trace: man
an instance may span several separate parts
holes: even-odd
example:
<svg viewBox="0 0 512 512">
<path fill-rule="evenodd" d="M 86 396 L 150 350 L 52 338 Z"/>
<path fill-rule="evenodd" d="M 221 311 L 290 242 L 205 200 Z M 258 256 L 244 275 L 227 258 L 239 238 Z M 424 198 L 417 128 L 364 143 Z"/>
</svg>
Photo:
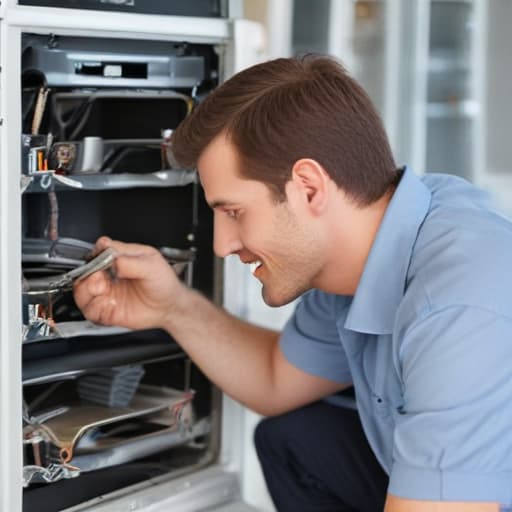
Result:
<svg viewBox="0 0 512 512">
<path fill-rule="evenodd" d="M 512 225 L 488 209 L 480 192 L 461 179 L 431 174 L 420 179 L 409 169 L 397 170 L 379 117 L 365 92 L 336 62 L 326 57 L 310 56 L 299 59 L 278 59 L 243 71 L 216 89 L 180 126 L 172 139 L 177 160 L 186 167 L 197 166 L 207 200 L 214 211 L 214 250 L 221 257 L 234 254 L 252 267 L 266 303 L 277 307 L 301 296 L 299 306 L 281 334 L 240 322 L 181 284 L 155 249 L 100 238 L 96 248 L 114 247 L 118 252 L 116 281 L 97 273 L 75 287 L 76 301 L 91 321 L 137 328 L 163 327 L 176 339 L 210 379 L 232 397 L 268 417 L 257 430 L 256 442 L 266 479 L 278 511 L 339 511 L 434 512 L 496 512 L 512 503 L 512 271 Z M 359 413 L 319 400 L 354 385 Z"/>
</svg>

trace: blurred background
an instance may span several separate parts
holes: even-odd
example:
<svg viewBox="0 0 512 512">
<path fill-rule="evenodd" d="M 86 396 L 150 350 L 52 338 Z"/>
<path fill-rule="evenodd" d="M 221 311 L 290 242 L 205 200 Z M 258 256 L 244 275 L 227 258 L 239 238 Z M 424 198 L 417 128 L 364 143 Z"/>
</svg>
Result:
<svg viewBox="0 0 512 512">
<path fill-rule="evenodd" d="M 308 52 L 326 53 L 337 57 L 368 92 L 382 115 L 398 166 L 408 164 L 418 173 L 443 172 L 459 175 L 488 190 L 497 209 L 512 217 L 512 142 L 510 132 L 512 104 L 508 97 L 512 89 L 512 0 L 244 0 L 239 16 L 259 22 L 264 28 L 265 41 L 262 59 L 290 56 Z M 249 447 L 244 454 L 243 492 L 247 500 L 263 511 L 273 511 L 255 454 Z M 279 308 L 267 308 L 260 299 L 260 291 L 254 279 L 247 278 L 248 320 L 279 329 L 289 316 L 294 304 Z M 251 446 L 250 433 L 260 418 L 248 410 L 245 417 L 247 447 Z"/>
<path fill-rule="evenodd" d="M 512 105 L 509 99 L 512 81 L 512 0 L 244 0 L 242 17 L 257 21 L 266 28 L 265 58 L 288 56 L 313 51 L 336 56 L 369 93 L 382 115 L 398 165 L 408 164 L 417 172 L 446 172 L 462 176 L 489 190 L 500 210 L 512 215 L 512 147 L 508 127 L 512 112 Z"/>
</svg>

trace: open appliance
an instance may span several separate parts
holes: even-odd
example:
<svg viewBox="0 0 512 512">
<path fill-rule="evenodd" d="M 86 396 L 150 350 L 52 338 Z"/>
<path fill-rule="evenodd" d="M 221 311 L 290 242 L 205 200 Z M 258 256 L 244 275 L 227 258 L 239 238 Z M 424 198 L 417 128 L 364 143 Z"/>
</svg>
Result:
<svg viewBox="0 0 512 512">
<path fill-rule="evenodd" d="M 19 511 L 98 510 L 166 510 L 175 505 L 180 510 L 251 510 L 241 502 L 237 474 L 227 471 L 222 444 L 230 428 L 221 394 L 169 335 L 161 330 L 137 331 L 102 327 L 86 322 L 72 300 L 71 282 L 98 268 L 109 268 L 112 255 L 104 254 L 91 260 L 92 243 L 101 235 L 157 247 L 183 280 L 219 304 L 223 303 L 224 268 L 212 253 L 212 215 L 206 204 L 194 169 L 180 169 L 173 159 L 171 134 L 181 121 L 230 73 L 256 60 L 258 42 L 240 40 L 240 33 L 260 34 L 251 23 L 228 18 L 228 6 L 223 2 L 198 2 L 192 12 L 179 13 L 178 2 L 152 2 L 152 14 L 130 11 L 130 2 L 63 2 L 55 3 L 28 1 L 1 4 L 1 170 L 1 337 L 2 381 L 0 450 L 10 463 L 1 467 L 1 510 Z"/>
</svg>

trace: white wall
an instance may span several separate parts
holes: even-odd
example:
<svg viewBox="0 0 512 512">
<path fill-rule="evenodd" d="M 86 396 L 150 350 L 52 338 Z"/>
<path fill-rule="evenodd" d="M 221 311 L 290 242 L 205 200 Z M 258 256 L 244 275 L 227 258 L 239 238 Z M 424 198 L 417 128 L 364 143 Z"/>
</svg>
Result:
<svg viewBox="0 0 512 512">
<path fill-rule="evenodd" d="M 222 442 L 224 458 L 231 464 L 231 469 L 241 471 L 241 487 L 244 500 L 253 505 L 263 512 L 272 512 L 274 508 L 268 493 L 253 444 L 253 432 L 261 417 L 255 413 L 240 406 L 225 396 L 223 415 L 225 428 Z M 225 259 L 225 276 L 224 291 L 226 308 L 231 312 L 253 323 L 272 329 L 281 329 L 293 310 L 294 303 L 280 308 L 271 308 L 265 305 L 261 297 L 261 285 L 251 274 L 247 265 L 243 265 L 235 255 Z"/>
</svg>

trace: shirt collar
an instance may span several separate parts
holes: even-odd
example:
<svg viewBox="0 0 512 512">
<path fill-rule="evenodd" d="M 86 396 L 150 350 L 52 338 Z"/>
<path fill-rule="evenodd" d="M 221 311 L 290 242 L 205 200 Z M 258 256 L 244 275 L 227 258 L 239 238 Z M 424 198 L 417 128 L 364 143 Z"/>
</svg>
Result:
<svg viewBox="0 0 512 512">
<path fill-rule="evenodd" d="M 418 177 L 406 167 L 399 183 L 388 206 L 371 249 L 361 278 L 349 309 L 344 326 L 346 329 L 373 334 L 392 334 L 396 312 L 404 294 L 406 279 L 413 248 L 420 228 L 430 208 L 431 193 Z"/>
</svg>

